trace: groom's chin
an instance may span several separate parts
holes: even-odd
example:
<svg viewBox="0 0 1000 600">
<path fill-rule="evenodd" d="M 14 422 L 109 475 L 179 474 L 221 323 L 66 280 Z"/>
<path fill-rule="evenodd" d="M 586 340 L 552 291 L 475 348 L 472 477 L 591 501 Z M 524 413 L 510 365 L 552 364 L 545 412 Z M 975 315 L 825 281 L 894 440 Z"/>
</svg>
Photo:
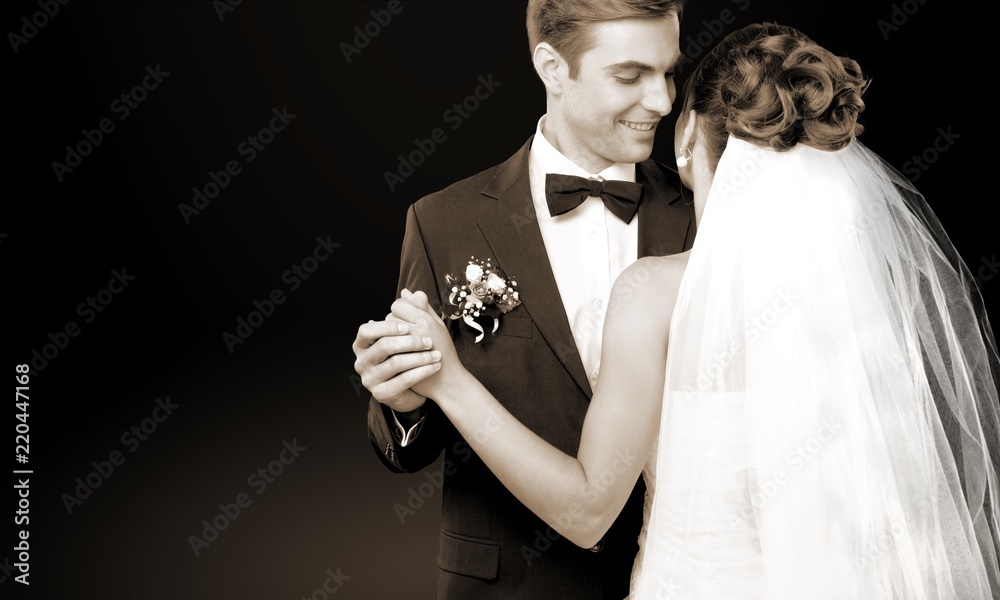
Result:
<svg viewBox="0 0 1000 600">
<path fill-rule="evenodd" d="M 654 136 L 650 135 L 645 139 L 636 139 L 633 137 L 620 140 L 619 150 L 618 154 L 620 155 L 615 162 L 622 163 L 638 163 L 650 158 L 654 145 Z"/>
<path fill-rule="evenodd" d="M 652 153 L 653 145 L 651 141 L 649 144 L 631 144 L 629 148 L 623 153 L 623 157 L 616 162 L 628 164 L 629 163 L 639 163 L 649 159 Z"/>
</svg>

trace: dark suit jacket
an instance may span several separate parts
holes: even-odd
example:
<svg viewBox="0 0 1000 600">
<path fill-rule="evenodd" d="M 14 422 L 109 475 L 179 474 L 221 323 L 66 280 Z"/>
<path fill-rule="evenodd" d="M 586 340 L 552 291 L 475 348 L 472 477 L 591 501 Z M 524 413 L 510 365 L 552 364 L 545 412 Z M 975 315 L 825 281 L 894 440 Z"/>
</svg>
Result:
<svg viewBox="0 0 1000 600">
<path fill-rule="evenodd" d="M 572 334 L 535 217 L 528 177 L 529 141 L 508 161 L 417 201 L 408 211 L 398 288 L 426 292 L 437 310 L 449 297 L 445 274 L 462 275 L 470 258 L 489 259 L 518 284 L 521 306 L 500 317 L 499 330 L 476 345 L 474 332 L 459 320 L 450 322 L 460 360 L 518 420 L 559 449 L 575 457 L 592 391 Z M 626 596 L 641 523 L 644 485 L 640 481 L 623 511 L 596 551 L 580 548 L 556 534 L 506 490 L 465 443 L 436 406 L 430 401 L 426 424 L 415 441 L 406 448 L 400 447 L 390 430 L 388 410 L 372 399 L 368 417 L 369 437 L 381 460 L 394 472 L 414 472 L 430 465 L 445 451 L 442 518 L 439 548 L 439 600 L 573 599 L 620 600 Z M 690 248 L 694 238 L 693 205 L 681 199 L 679 177 L 651 160 L 637 165 L 637 181 L 645 185 L 639 212 L 639 256 L 675 254 Z"/>
</svg>

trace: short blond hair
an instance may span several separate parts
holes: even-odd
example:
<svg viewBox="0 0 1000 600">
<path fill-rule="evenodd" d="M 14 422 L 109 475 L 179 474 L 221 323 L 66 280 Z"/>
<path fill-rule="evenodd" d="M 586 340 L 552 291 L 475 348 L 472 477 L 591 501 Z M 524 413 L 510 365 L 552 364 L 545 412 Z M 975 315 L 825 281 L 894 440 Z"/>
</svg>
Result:
<svg viewBox="0 0 1000 600">
<path fill-rule="evenodd" d="M 549 43 L 570 65 L 570 78 L 575 79 L 578 74 L 581 56 L 593 47 L 594 42 L 589 26 L 594 24 L 617 19 L 634 18 L 664 18 L 674 15 L 681 18 L 684 0 L 529 0 L 527 11 L 527 28 L 530 50 L 532 54 L 539 43 Z"/>
</svg>

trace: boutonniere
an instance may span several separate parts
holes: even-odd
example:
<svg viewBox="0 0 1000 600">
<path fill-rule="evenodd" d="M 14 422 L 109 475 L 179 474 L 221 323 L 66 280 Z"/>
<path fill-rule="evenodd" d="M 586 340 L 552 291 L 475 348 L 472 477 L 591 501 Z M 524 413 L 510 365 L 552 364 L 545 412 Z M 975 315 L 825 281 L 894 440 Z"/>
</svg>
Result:
<svg viewBox="0 0 1000 600">
<path fill-rule="evenodd" d="M 484 320 L 492 335 L 498 329 L 500 315 L 509 312 L 520 304 L 516 281 L 508 280 L 501 270 L 491 264 L 491 259 L 479 260 L 472 256 L 461 278 L 447 273 L 446 280 L 450 287 L 449 302 L 457 308 L 449 315 L 441 315 L 452 320 L 461 319 L 469 326 L 479 332 L 474 343 L 479 343 L 484 337 L 486 330 L 478 319 Z"/>
</svg>

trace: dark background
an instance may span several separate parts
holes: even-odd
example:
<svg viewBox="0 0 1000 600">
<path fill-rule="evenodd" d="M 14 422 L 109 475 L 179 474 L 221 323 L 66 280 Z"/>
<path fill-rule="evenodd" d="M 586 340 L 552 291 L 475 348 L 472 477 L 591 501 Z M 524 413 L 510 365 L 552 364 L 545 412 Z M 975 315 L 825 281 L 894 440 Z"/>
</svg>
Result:
<svg viewBox="0 0 1000 600">
<path fill-rule="evenodd" d="M 244 2 L 220 17 L 212 2 L 93 3 L 69 1 L 14 52 L 9 35 L 4 54 L 6 190 L 0 216 L 0 263 L 3 267 L 5 370 L 27 362 L 72 320 L 80 329 L 30 380 L 30 511 L 30 589 L 14 582 L 13 527 L 0 551 L 0 595 L 48 598 L 302 598 L 321 588 L 329 570 L 342 576 L 336 598 L 433 598 L 439 491 L 402 524 L 393 509 L 428 479 L 427 474 L 393 475 L 383 468 L 368 444 L 365 427 L 367 395 L 355 386 L 351 344 L 359 324 L 384 315 L 394 295 L 405 210 L 416 198 L 502 161 L 521 146 L 544 111 L 544 94 L 529 62 L 522 2 L 407 2 L 348 63 L 342 50 L 387 2 L 289 3 Z M 993 278 L 997 240 L 994 214 L 981 208 L 995 196 L 988 170 L 984 188 L 979 147 L 988 139 L 992 105 L 975 79 L 982 73 L 970 44 L 981 37 L 985 16 L 943 1 L 827 3 L 693 0 L 682 24 L 682 50 L 694 55 L 743 23 L 769 19 L 799 27 L 822 44 L 858 60 L 872 79 L 862 141 L 917 181 L 972 269 Z M 243 169 L 188 225 L 177 208 L 234 159 Z M 447 138 L 392 192 L 383 174 L 440 126 Z M 287 298 L 232 353 L 222 338 L 277 287 Z M 252 501 L 197 558 L 188 541 L 242 492 Z M 106 117 L 116 126 L 60 183 L 51 167 Z M 236 149 L 283 107 L 296 116 L 250 164 Z M 443 114 L 489 75 L 501 85 L 455 130 Z M 313 253 L 319 236 L 340 245 L 295 292 L 281 274 Z M 123 121 L 111 104 L 157 66 L 169 74 Z M 116 268 L 135 279 L 87 324 L 76 306 L 106 287 Z M 64 498 L 116 449 L 125 459 L 69 514 Z M 157 397 L 179 406 L 138 447 L 123 444 L 122 433 L 153 415 Z M 306 448 L 264 490 L 247 482 L 251 473 L 279 458 L 285 440 Z M 17 34 L 40 8 L 36 2 L 12 2 L 4 6 L 3 31 Z M 905 166 L 949 128 L 959 137 L 922 172 Z M 654 158 L 671 163 L 673 114 L 659 136 Z M 1 505 L 4 521 L 15 515 L 14 475 L 7 473 Z M 6 463 L 14 467 L 14 406 L 7 405 Z M 1000 283 L 984 280 L 983 291 L 991 314 L 997 314 Z M 901 27 L 885 36 L 877 24 L 895 12 Z M 731 25 L 719 20 L 726 8 L 736 17 Z"/>
</svg>

